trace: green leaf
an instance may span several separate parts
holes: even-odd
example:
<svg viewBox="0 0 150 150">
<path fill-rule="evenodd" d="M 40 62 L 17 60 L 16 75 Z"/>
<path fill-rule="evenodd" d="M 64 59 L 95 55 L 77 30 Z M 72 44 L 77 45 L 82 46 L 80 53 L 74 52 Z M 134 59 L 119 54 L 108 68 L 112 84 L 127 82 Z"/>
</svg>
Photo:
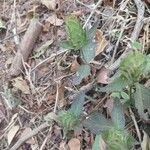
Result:
<svg viewBox="0 0 150 150">
<path fill-rule="evenodd" d="M 116 78 L 113 82 L 104 87 L 100 88 L 99 91 L 104 92 L 108 92 L 106 93 L 113 92 L 120 92 L 125 88 L 126 88 L 129 83 L 130 82 L 126 79 L 120 76 L 121 77 Z"/>
<path fill-rule="evenodd" d="M 100 142 L 101 136 L 100 135 L 96 135 L 94 143 L 92 147 L 92 150 L 100 150 Z"/>
<path fill-rule="evenodd" d="M 80 52 L 81 52 L 81 56 L 86 63 L 88 63 L 92 60 L 93 60 L 95 56 L 96 44 L 95 42 L 88 41 L 90 42 L 83 47 L 82 48 Z"/>
<path fill-rule="evenodd" d="M 112 98 L 119 98 L 120 100 L 121 96 L 120 92 L 113 92 L 111 95 Z"/>
<path fill-rule="evenodd" d="M 74 48 L 71 42 L 69 41 L 63 41 L 58 45 L 62 48 L 67 49 L 74 49 Z"/>
<path fill-rule="evenodd" d="M 101 132 L 108 129 L 112 127 L 112 125 L 111 121 L 107 120 L 102 114 L 98 113 L 95 113 L 91 114 L 85 121 L 84 119 L 83 126 L 89 129 L 92 133 L 96 134 L 100 134 L 100 132 Z"/>
<path fill-rule="evenodd" d="M 85 95 L 85 93 L 81 91 L 81 92 L 78 93 L 74 99 L 74 102 L 72 103 L 71 108 L 69 111 L 74 113 L 76 116 L 80 116 L 82 112 L 84 103 Z"/>
<path fill-rule="evenodd" d="M 89 40 L 92 40 L 96 34 L 96 32 L 98 25 L 99 22 L 97 22 L 92 26 L 94 27 L 92 27 L 87 31 L 87 35 Z"/>
<path fill-rule="evenodd" d="M 142 85 L 138 83 L 136 85 L 135 83 L 136 92 L 134 94 L 135 106 L 138 110 L 138 112 L 141 117 L 145 119 L 147 119 L 147 118 L 144 113 L 145 108 L 146 109 L 149 109 L 150 107 L 150 89 L 145 87 Z"/>
<path fill-rule="evenodd" d="M 150 71 L 150 54 L 146 56 L 147 60 L 147 64 L 145 68 L 144 73 L 145 74 L 147 75 Z"/>
<path fill-rule="evenodd" d="M 81 65 L 78 70 L 76 74 L 77 76 L 76 75 L 76 80 L 78 80 L 77 84 L 78 83 L 80 83 L 81 82 L 83 78 L 88 77 L 86 76 L 90 75 L 90 70 L 91 70 L 89 65 L 83 64 L 85 65 Z"/>
<path fill-rule="evenodd" d="M 58 114 L 58 120 L 60 124 L 64 129 L 65 131 L 72 130 L 73 130 L 79 126 L 79 119 L 73 112 L 67 111 L 60 111 Z"/>
<path fill-rule="evenodd" d="M 116 128 L 112 128 L 109 130 L 107 130 L 102 133 L 102 137 L 106 143 L 108 147 L 108 150 L 127 150 L 131 149 L 131 148 L 133 145 L 135 141 L 132 136 L 129 135 L 126 130 L 117 130 Z"/>
<path fill-rule="evenodd" d="M 141 50 L 142 48 L 142 44 L 136 41 L 135 41 L 131 43 L 131 48 L 133 48 L 135 50 Z"/>
<path fill-rule="evenodd" d="M 53 112 L 51 112 L 49 113 L 44 116 L 44 120 L 48 122 L 52 122 L 52 120 L 58 121 L 58 116 Z"/>
<path fill-rule="evenodd" d="M 104 141 L 103 140 L 101 135 L 96 135 L 94 143 L 92 147 L 92 150 L 105 150 L 106 149 L 106 145 Z"/>
<path fill-rule="evenodd" d="M 85 45 L 86 45 L 87 41 L 87 38 L 85 30 L 84 31 L 78 19 L 76 18 L 78 17 L 72 16 L 67 16 L 66 19 L 66 29 L 68 37 L 68 41 L 70 41 L 75 49 L 79 49 Z"/>
<path fill-rule="evenodd" d="M 119 100 L 117 98 L 114 102 L 112 113 L 111 115 L 113 123 L 115 127 L 115 128 L 120 129 L 124 129 L 125 125 L 125 119 L 123 111 L 123 108 Z"/>
<path fill-rule="evenodd" d="M 45 53 L 49 46 L 53 43 L 53 39 L 49 40 L 45 43 L 39 48 L 37 49 L 35 55 L 31 57 L 34 58 L 38 58 Z"/>
<path fill-rule="evenodd" d="M 121 93 L 121 97 L 125 100 L 129 100 L 129 95 L 126 93 L 122 91 Z"/>
<path fill-rule="evenodd" d="M 135 82 L 139 81 L 139 80 L 141 76 L 142 74 L 143 76 L 147 63 L 147 59 L 145 55 L 140 52 L 136 51 L 137 52 L 132 52 L 130 53 L 121 61 L 119 69 L 121 73 L 122 76 L 129 80 L 133 82 Z"/>
</svg>

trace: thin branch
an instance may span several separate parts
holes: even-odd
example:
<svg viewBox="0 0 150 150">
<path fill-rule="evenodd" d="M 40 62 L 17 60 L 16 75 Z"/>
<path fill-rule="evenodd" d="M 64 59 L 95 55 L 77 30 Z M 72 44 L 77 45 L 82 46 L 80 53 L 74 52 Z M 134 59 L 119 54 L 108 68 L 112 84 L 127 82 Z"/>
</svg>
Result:
<svg viewBox="0 0 150 150">
<path fill-rule="evenodd" d="M 132 108 L 129 108 L 130 114 L 134 124 L 138 137 L 140 143 L 140 145 L 142 141 L 141 137 L 141 134 L 136 120 L 134 114 L 131 109 Z"/>
<path fill-rule="evenodd" d="M 99 0 L 91 12 L 84 25 L 83 24 L 83 29 L 86 27 L 89 21 L 95 12 L 97 8 L 102 2 L 104 0 Z"/>
<path fill-rule="evenodd" d="M 144 3 L 140 0 L 134 0 L 135 3 L 138 10 L 137 19 L 137 20 L 132 33 L 130 38 L 132 42 L 136 41 L 138 38 L 142 28 L 145 22 L 144 18 L 144 14 L 145 8 Z M 117 69 L 120 63 L 121 59 L 125 57 L 129 51 L 129 48 L 127 47 L 123 54 L 111 65 L 110 65 L 109 69 L 112 70 L 113 70 Z"/>
</svg>

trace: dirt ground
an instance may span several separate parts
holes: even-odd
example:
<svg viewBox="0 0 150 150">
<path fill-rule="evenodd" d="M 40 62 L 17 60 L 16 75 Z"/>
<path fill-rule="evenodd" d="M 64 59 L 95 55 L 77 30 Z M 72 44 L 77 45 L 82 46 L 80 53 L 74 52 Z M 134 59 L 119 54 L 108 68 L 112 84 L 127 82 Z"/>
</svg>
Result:
<svg viewBox="0 0 150 150">
<path fill-rule="evenodd" d="M 17 143 L 22 136 L 32 134 L 30 139 L 23 142 L 18 150 L 53 150 L 57 149 L 64 150 L 64 149 L 77 150 L 81 149 L 86 150 L 91 150 L 95 135 L 85 129 L 74 135 L 74 137 L 80 141 L 80 147 L 78 148 L 72 144 L 72 149 L 68 144 L 68 140 L 64 139 L 63 138 L 62 128 L 54 121 L 51 126 L 47 126 L 44 119 L 45 115 L 55 110 L 67 110 L 72 102 L 74 91 L 78 90 L 82 87 L 87 85 L 92 82 L 95 77 L 98 78 L 99 84 L 107 83 L 105 79 L 108 69 L 115 68 L 113 71 L 115 72 L 116 60 L 129 48 L 128 42 L 131 40 L 139 40 L 143 45 L 142 50 L 149 53 L 150 27 L 149 17 L 150 15 L 150 3 L 148 0 L 144 2 L 145 9 L 143 18 L 145 22 L 138 26 L 139 28 L 140 33 L 134 28 L 136 23 L 138 10 L 134 1 L 114 0 L 104 0 L 99 6 L 95 7 L 98 1 L 99 0 L 83 0 L 79 2 L 75 0 L 56 0 L 57 5 L 55 7 L 52 0 L 50 4 L 44 0 L 1 0 L 0 3 L 0 150 L 12 150 L 13 145 Z M 65 17 L 69 14 L 74 14 L 80 19 L 82 24 L 84 25 L 88 18 L 94 7 L 96 8 L 92 15 L 85 28 L 90 28 L 97 20 L 99 24 L 98 26 L 97 39 L 100 44 L 97 50 L 97 54 L 92 65 L 92 75 L 82 80 L 82 82 L 77 86 L 73 84 L 73 76 L 76 72 L 77 68 L 80 63 L 80 60 L 76 61 L 78 54 L 74 55 L 73 53 L 69 52 L 59 54 L 60 50 L 59 43 L 66 38 L 65 23 L 64 24 Z M 20 44 L 26 32 L 33 17 L 37 18 L 42 25 L 42 29 L 33 47 L 33 49 L 24 65 L 23 72 L 14 77 L 10 76 L 10 69 L 16 54 L 20 47 Z M 87 94 L 93 101 L 88 100 L 85 105 L 84 112 L 90 112 L 98 104 L 98 110 L 105 113 L 107 112 L 105 105 L 101 100 L 105 97 L 109 100 L 109 95 L 99 95 L 93 90 L 91 89 Z M 137 138 L 133 124 L 129 120 L 130 130 L 133 134 Z M 103 74 L 98 76 L 98 74 L 103 67 L 108 68 Z M 45 49 L 39 50 L 46 42 L 48 45 Z M 128 17 L 127 24 L 124 20 Z M 59 100 L 56 107 L 56 99 Z M 24 45 L 28 45 L 28 43 L 24 43 Z"/>
</svg>

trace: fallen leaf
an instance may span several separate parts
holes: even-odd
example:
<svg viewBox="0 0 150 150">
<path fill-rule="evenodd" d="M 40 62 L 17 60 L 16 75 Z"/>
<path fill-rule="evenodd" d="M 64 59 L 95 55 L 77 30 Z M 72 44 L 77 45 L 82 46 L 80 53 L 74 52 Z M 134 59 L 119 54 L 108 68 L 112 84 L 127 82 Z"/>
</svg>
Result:
<svg viewBox="0 0 150 150">
<path fill-rule="evenodd" d="M 79 11 L 75 11 L 70 14 L 73 15 L 74 15 L 78 17 L 82 15 L 83 13 L 83 11 L 81 10 L 77 10 Z"/>
<path fill-rule="evenodd" d="M 56 0 L 41 0 L 41 3 L 46 6 L 49 10 L 55 10 L 56 4 Z"/>
<path fill-rule="evenodd" d="M 25 128 L 23 132 L 21 134 L 20 138 L 24 137 L 26 135 L 32 131 L 32 129 L 28 127 L 26 128 Z M 28 144 L 34 145 L 36 143 L 33 137 L 32 137 L 25 142 Z"/>
<path fill-rule="evenodd" d="M 10 145 L 16 134 L 19 130 L 20 127 L 17 125 L 15 126 L 13 126 L 9 131 L 7 135 L 8 144 Z"/>
<path fill-rule="evenodd" d="M 60 143 L 59 150 L 66 150 L 67 148 L 66 149 L 67 145 L 66 147 L 66 143 L 67 142 L 63 141 Z"/>
<path fill-rule="evenodd" d="M 80 140 L 76 138 L 72 138 L 68 143 L 68 145 L 70 149 L 71 150 L 80 150 L 81 146 Z"/>
<path fill-rule="evenodd" d="M 60 108 L 64 107 L 67 103 L 65 98 L 64 93 L 65 88 L 63 84 L 59 84 L 58 87 L 59 85 L 58 92 L 59 106 Z"/>
<path fill-rule="evenodd" d="M 49 94 L 48 93 L 47 99 L 47 103 L 50 104 L 51 104 L 55 101 L 56 97 L 55 95 Z"/>
<path fill-rule="evenodd" d="M 96 33 L 96 37 L 97 45 L 96 52 L 95 56 L 99 55 L 102 51 L 103 53 L 104 48 L 107 46 L 108 42 L 105 38 L 102 31 L 97 29 Z"/>
<path fill-rule="evenodd" d="M 76 57 L 75 59 L 72 63 L 71 66 L 71 70 L 70 68 L 71 72 L 77 72 L 80 66 L 79 62 L 78 64 Z"/>
<path fill-rule="evenodd" d="M 43 26 L 43 32 L 49 32 L 50 27 L 50 23 L 49 22 L 45 22 Z"/>
<path fill-rule="evenodd" d="M 47 18 L 46 21 L 47 22 L 48 22 L 53 25 L 56 26 L 60 26 L 65 22 L 61 19 L 57 18 L 57 17 L 54 13 L 53 15 Z"/>
<path fill-rule="evenodd" d="M 12 64 L 13 58 L 11 57 L 7 59 L 5 63 L 5 67 L 7 68 Z"/>
<path fill-rule="evenodd" d="M 30 90 L 28 85 L 26 81 L 27 80 L 24 80 L 21 76 L 19 77 L 18 77 L 12 80 L 12 84 L 14 88 L 15 86 L 15 88 L 20 90 L 25 94 L 30 94 Z"/>
<path fill-rule="evenodd" d="M 109 79 L 108 75 L 110 72 L 110 70 L 109 70 L 104 67 L 100 68 L 102 69 L 97 73 L 97 82 L 100 83 L 105 84 L 109 84 L 108 78 Z"/>
<path fill-rule="evenodd" d="M 0 46 L 0 51 L 5 52 L 7 50 L 6 47 L 4 47 L 1 43 Z"/>
<path fill-rule="evenodd" d="M 107 99 L 107 100 L 104 106 L 102 107 L 107 108 L 107 111 L 110 116 L 112 113 L 113 108 L 114 104 L 114 103 L 113 99 Z"/>
</svg>

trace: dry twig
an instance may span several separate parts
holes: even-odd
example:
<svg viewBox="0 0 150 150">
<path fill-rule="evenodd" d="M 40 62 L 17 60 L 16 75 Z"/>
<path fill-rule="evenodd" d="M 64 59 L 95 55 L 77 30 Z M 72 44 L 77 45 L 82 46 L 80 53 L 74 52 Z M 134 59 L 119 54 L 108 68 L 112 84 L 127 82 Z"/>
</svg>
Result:
<svg viewBox="0 0 150 150">
<path fill-rule="evenodd" d="M 34 19 L 33 19 L 30 24 L 28 29 L 25 34 L 22 41 L 21 42 L 19 49 L 17 52 L 12 64 L 9 72 L 11 76 L 16 76 L 20 74 L 22 69 L 23 69 L 22 59 L 26 62 L 33 49 L 35 43 L 42 29 L 42 25 L 40 24 L 38 20 Z"/>
<path fill-rule="evenodd" d="M 135 26 L 130 38 L 132 42 L 136 41 L 139 36 L 139 35 L 144 24 L 144 14 L 145 8 L 144 3 L 140 0 L 134 0 L 135 3 L 138 10 L 137 19 Z M 125 57 L 129 51 L 129 48 L 126 48 L 126 49 L 122 55 L 111 65 L 110 65 L 109 69 L 112 70 L 113 70 L 117 69 L 120 63 L 121 59 Z"/>
</svg>

